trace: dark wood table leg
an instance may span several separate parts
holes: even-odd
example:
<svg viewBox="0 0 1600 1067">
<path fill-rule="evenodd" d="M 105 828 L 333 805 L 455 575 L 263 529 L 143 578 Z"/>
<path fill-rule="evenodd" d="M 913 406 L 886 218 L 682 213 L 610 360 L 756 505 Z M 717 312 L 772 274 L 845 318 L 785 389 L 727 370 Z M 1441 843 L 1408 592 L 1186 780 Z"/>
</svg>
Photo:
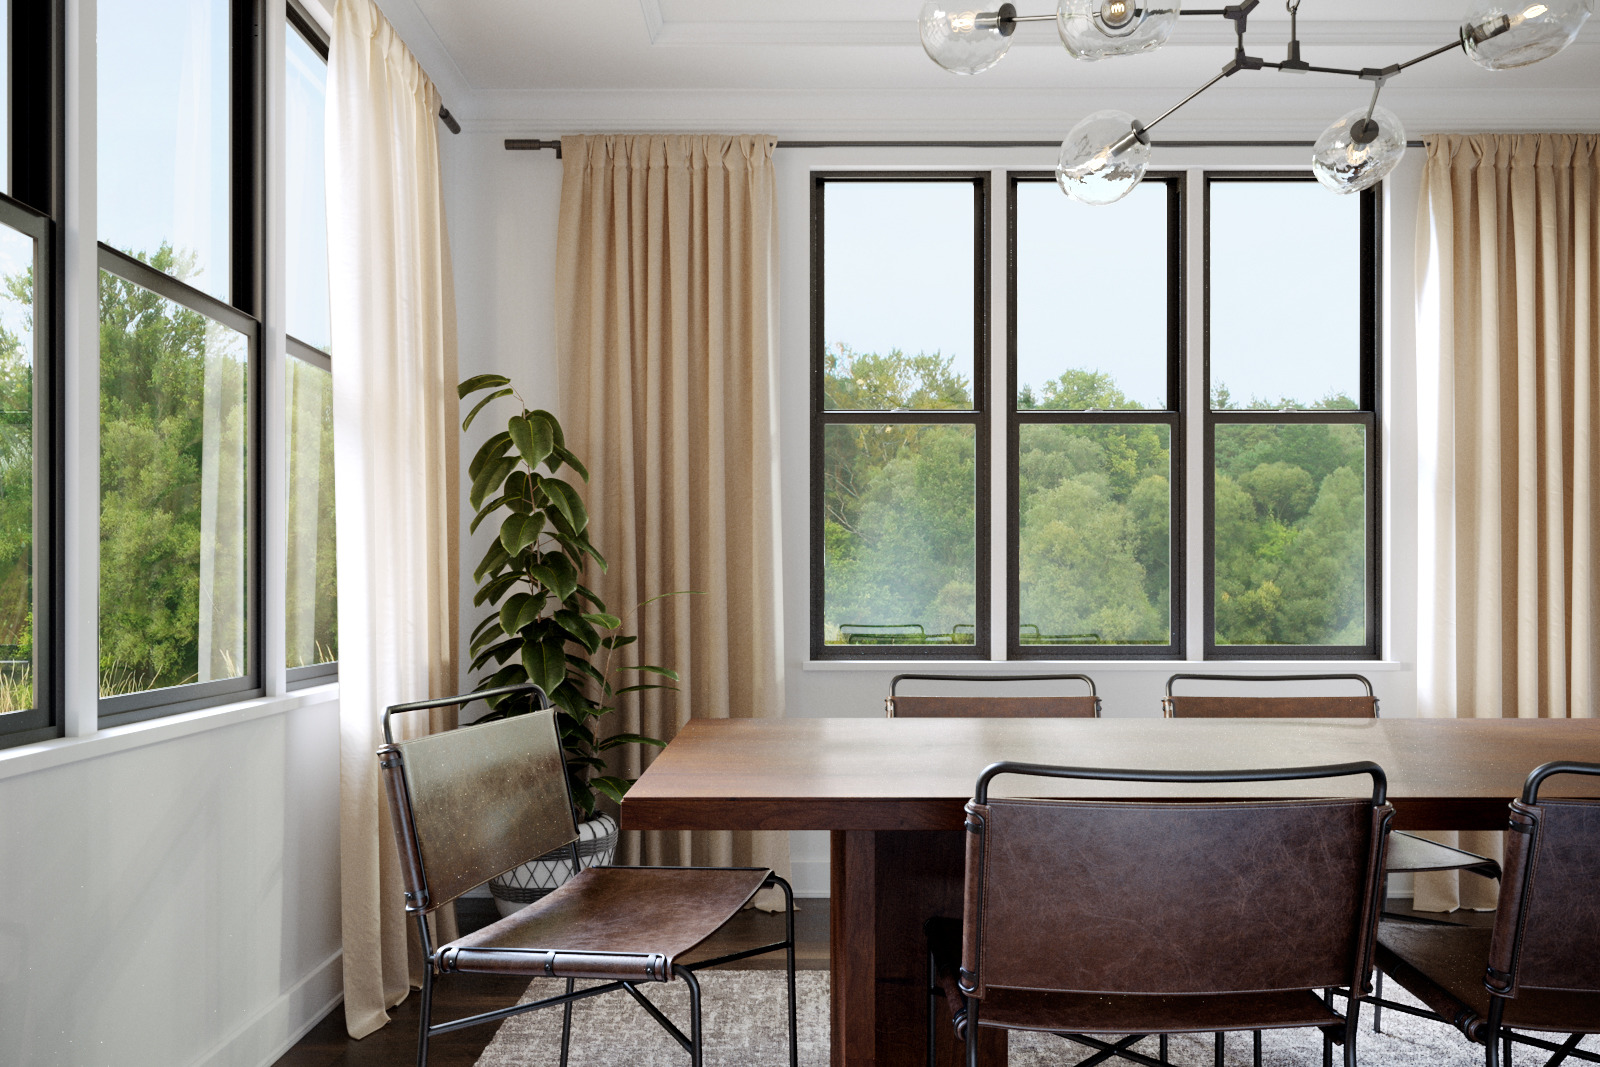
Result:
<svg viewBox="0 0 1600 1067">
<path fill-rule="evenodd" d="M 965 841 L 960 831 L 840 831 L 832 833 L 831 1003 L 833 1067 L 923 1067 L 926 1063 L 926 950 L 922 924 L 931 916 L 961 916 Z M 937 1027 L 939 1067 L 960 1067 L 964 1055 L 946 1018 L 940 1016 Z M 1006 1039 L 1003 1031 L 983 1031 L 979 1055 L 984 1067 L 1006 1067 Z"/>
</svg>

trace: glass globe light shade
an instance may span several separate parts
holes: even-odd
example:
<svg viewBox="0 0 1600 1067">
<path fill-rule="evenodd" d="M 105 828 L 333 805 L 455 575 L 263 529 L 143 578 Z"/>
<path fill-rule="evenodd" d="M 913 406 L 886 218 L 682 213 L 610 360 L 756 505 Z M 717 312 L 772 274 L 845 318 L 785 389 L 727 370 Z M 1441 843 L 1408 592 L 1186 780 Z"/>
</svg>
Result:
<svg viewBox="0 0 1600 1067">
<path fill-rule="evenodd" d="M 1058 31 L 1066 48 L 1075 58 L 1091 61 L 1108 56 L 1133 54 L 1158 48 L 1168 39 L 1179 17 L 1180 0 L 1143 0 L 1143 6 L 1139 6 L 1139 0 L 1059 0 L 1057 14 Z"/>
<path fill-rule="evenodd" d="M 1080 121 L 1068 134 L 1061 147 L 1056 174 L 1058 185 L 1072 199 L 1091 205 L 1106 205 L 1122 199 L 1142 180 L 1150 157 L 1150 145 L 1136 119 L 1127 113 L 1114 109 L 1097 112 Z"/>
<path fill-rule="evenodd" d="M 947 70 L 960 74 L 974 74 L 994 66 L 1009 50 L 1015 25 L 1015 7 L 1008 2 L 991 11 L 955 10 L 946 0 L 925 0 L 919 19 L 921 42 L 929 57 Z"/>
<path fill-rule="evenodd" d="M 1312 168 L 1318 181 L 1333 191 L 1343 194 L 1366 189 L 1381 180 L 1393 170 L 1405 152 L 1406 134 L 1399 120 L 1384 107 L 1375 107 L 1368 121 L 1366 108 L 1359 108 L 1343 116 L 1323 133 L 1314 146 Z"/>
<path fill-rule="evenodd" d="M 1461 25 L 1460 36 L 1467 55 L 1484 68 L 1492 70 L 1520 67 L 1545 59 L 1559 52 L 1572 42 L 1593 11 L 1593 0 L 1523 0 L 1511 3 L 1492 1 L 1475 5 Z"/>
</svg>

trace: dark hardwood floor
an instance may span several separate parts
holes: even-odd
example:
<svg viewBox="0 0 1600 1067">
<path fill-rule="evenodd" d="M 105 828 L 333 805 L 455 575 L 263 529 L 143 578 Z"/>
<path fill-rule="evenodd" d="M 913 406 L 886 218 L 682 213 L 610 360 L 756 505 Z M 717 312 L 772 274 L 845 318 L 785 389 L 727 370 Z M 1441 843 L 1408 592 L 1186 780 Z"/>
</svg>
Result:
<svg viewBox="0 0 1600 1067">
<path fill-rule="evenodd" d="M 347 1037 L 342 1006 L 334 1011 L 274 1065 L 278 1067 L 393 1067 L 415 1063 L 419 999 L 415 993 L 392 1012 L 390 1024 L 359 1042 Z M 503 1007 L 516 1001 L 528 984 L 528 978 L 446 975 L 435 986 L 434 1020 L 438 1022 Z M 708 958 L 783 939 L 783 916 L 747 910 L 734 917 L 718 934 L 690 954 L 686 962 Z M 796 916 L 797 966 L 803 969 L 828 969 L 828 901 L 800 900 Z M 495 1033 L 497 1026 L 490 1024 L 439 1036 L 430 1041 L 429 1067 L 471 1067 Z M 458 902 L 458 921 L 463 932 L 481 927 L 497 918 L 491 901 L 470 899 Z M 783 956 L 779 953 L 740 962 L 738 966 L 750 969 L 782 968 Z"/>
</svg>

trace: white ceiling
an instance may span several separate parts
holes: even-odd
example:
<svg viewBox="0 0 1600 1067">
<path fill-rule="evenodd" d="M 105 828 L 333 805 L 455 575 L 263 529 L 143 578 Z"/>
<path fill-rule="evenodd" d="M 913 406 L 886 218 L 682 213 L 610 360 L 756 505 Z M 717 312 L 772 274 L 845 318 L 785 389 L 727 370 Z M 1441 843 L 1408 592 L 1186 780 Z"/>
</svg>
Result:
<svg viewBox="0 0 1600 1067">
<path fill-rule="evenodd" d="M 1088 110 L 1115 105 L 1149 119 L 1213 76 L 1231 55 L 1231 26 L 1219 17 L 1185 17 L 1167 46 L 1155 53 L 1094 63 L 1075 62 L 1062 50 L 1052 22 L 1022 25 L 1010 55 L 985 74 L 961 78 L 940 69 L 922 53 L 915 23 L 921 0 L 566 0 L 378 0 L 438 84 L 451 110 L 470 126 L 541 137 L 579 129 L 730 128 L 774 133 L 893 136 L 1059 133 Z M 1406 70 L 1385 89 L 1385 102 L 1413 129 L 1600 129 L 1600 19 L 1571 48 L 1551 60 L 1519 71 L 1487 73 L 1456 52 Z M 1299 25 L 1305 59 L 1322 66 L 1363 67 L 1402 61 L 1453 39 L 1468 0 L 1303 0 Z M 1368 87 L 1349 78 L 1260 71 L 1233 76 L 1169 121 L 1168 133 L 1315 133 L 1339 114 L 1365 103 Z M 1250 17 L 1249 51 L 1270 60 L 1282 58 L 1289 22 L 1282 0 L 1269 0 Z M 1051 13 L 1050 0 L 1019 0 L 1021 14 Z"/>
</svg>

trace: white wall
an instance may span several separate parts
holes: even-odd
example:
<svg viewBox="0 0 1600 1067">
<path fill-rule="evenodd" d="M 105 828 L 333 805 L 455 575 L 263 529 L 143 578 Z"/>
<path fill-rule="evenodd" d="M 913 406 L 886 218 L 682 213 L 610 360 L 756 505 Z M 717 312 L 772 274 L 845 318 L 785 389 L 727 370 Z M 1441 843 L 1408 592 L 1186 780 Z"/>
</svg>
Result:
<svg viewBox="0 0 1600 1067">
<path fill-rule="evenodd" d="M 495 369 L 510 376 L 541 403 L 555 404 L 559 370 L 552 357 L 556 220 L 559 208 L 560 164 L 551 152 L 506 152 L 501 145 L 508 129 L 498 124 L 446 139 L 447 179 L 461 331 L 462 375 Z M 838 149 L 780 149 L 777 154 L 780 261 L 779 351 L 785 665 L 787 715 L 879 715 L 893 673 L 929 668 L 925 663 L 810 663 L 808 657 L 809 174 L 813 169 L 997 167 L 1051 169 L 1053 152 L 1039 149 Z M 1415 714 L 1415 465 L 1413 353 L 1411 347 L 1412 236 L 1423 151 L 1412 150 L 1390 183 L 1386 248 L 1388 292 L 1383 395 L 1385 408 L 1385 655 L 1381 664 L 1297 664 L 1333 671 L 1358 669 L 1370 674 L 1386 715 Z M 1156 716 L 1165 677 L 1197 663 L 1034 662 L 961 667 L 996 671 L 1081 670 L 1096 678 L 1107 716 Z M 1304 167 L 1305 151 L 1282 149 L 1213 149 L 1164 152 L 1157 165 L 1211 167 Z M 827 841 L 823 833 L 792 834 L 795 885 L 804 895 L 827 895 Z M 463 639 L 471 628 L 471 570 L 489 541 L 486 535 L 464 538 Z M 1198 632 L 1199 530 L 1191 523 L 1190 566 L 1195 617 L 1191 629 Z M 493 429 L 476 426 L 461 462 Z M 996 322 L 996 352 L 1003 352 L 1004 323 Z M 1281 662 L 1254 669 L 1284 671 Z"/>
<path fill-rule="evenodd" d="M 341 994 L 338 829 L 338 705 L 335 685 L 121 728 L 82 739 L 71 739 L 0 753 L 0 1015 L 0 1065 L 98 1067 L 253 1067 L 269 1064 L 337 1003 Z"/>
</svg>

